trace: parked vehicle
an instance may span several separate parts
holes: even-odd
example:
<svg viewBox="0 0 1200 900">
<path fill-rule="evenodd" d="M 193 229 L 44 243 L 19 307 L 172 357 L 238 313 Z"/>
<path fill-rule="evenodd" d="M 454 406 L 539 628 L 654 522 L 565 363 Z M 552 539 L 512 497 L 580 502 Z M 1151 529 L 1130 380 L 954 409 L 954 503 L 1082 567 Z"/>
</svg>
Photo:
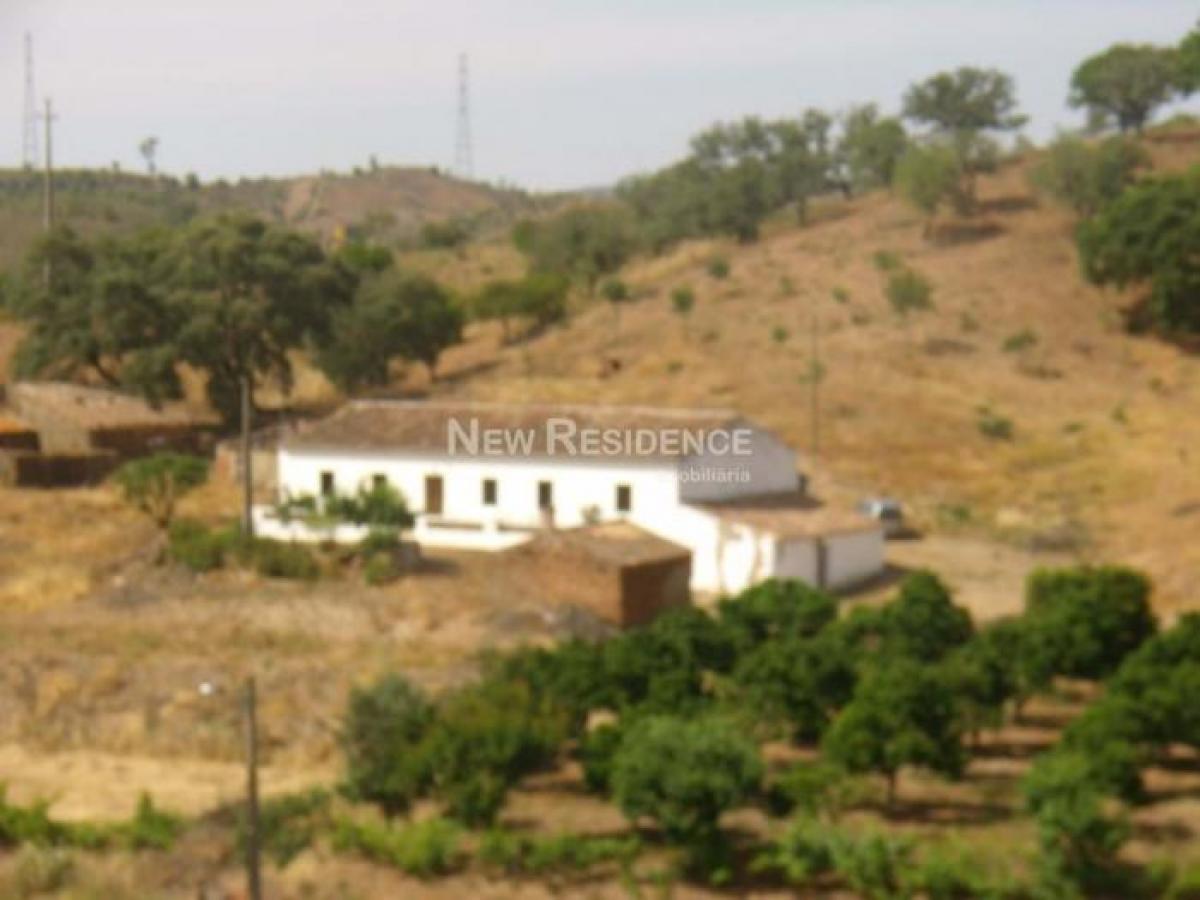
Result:
<svg viewBox="0 0 1200 900">
<path fill-rule="evenodd" d="M 886 497 L 870 497 L 861 501 L 858 508 L 861 513 L 880 522 L 883 527 L 885 537 L 890 538 L 900 537 L 907 534 L 908 530 L 901 504 L 894 499 Z"/>
</svg>

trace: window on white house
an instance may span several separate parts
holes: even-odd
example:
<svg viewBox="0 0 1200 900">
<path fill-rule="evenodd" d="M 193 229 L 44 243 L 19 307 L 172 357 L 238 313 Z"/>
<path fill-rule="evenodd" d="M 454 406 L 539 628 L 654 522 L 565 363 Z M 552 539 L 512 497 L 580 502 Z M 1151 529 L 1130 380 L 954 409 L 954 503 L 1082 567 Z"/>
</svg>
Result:
<svg viewBox="0 0 1200 900">
<path fill-rule="evenodd" d="M 324 497 L 330 497 L 334 495 L 335 491 L 335 480 L 333 471 L 325 470 L 320 473 L 320 494 Z"/>
<path fill-rule="evenodd" d="M 482 503 L 486 506 L 496 506 L 498 497 L 498 485 L 495 479 L 488 478 L 483 480 L 482 485 Z"/>
<path fill-rule="evenodd" d="M 632 489 L 630 485 L 622 484 L 616 486 L 616 508 L 617 512 L 626 513 L 630 512 L 632 508 Z"/>
<path fill-rule="evenodd" d="M 553 496 L 552 483 L 548 481 L 539 481 L 537 490 L 538 508 L 541 510 L 548 510 L 553 508 Z"/>
</svg>

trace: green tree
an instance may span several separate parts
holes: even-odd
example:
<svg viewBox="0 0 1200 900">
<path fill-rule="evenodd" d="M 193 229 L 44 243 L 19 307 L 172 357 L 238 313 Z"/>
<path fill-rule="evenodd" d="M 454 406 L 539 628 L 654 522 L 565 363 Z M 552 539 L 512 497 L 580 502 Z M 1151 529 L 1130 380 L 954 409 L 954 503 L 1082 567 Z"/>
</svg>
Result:
<svg viewBox="0 0 1200 900">
<path fill-rule="evenodd" d="M 799 741 L 812 741 L 821 737 L 833 717 L 852 697 L 856 680 L 855 661 L 846 644 L 827 634 L 813 638 L 785 637 L 767 639 L 741 654 L 733 673 L 734 699 L 737 711 L 749 714 L 755 721 L 772 728 L 785 727 L 790 738 Z"/>
<path fill-rule="evenodd" d="M 937 576 L 930 571 L 924 570 L 907 575 L 901 584 L 897 597 L 887 604 L 882 610 L 883 646 L 884 652 L 926 662 L 936 662 L 969 641 L 975 632 L 969 611 L 953 603 L 949 591 Z"/>
<path fill-rule="evenodd" d="M 1104 808 L 1102 794 L 1093 786 L 1088 773 L 1088 760 L 1080 753 L 1052 752 L 1039 758 L 1026 777 L 1024 787 L 1026 805 L 1037 821 L 1044 876 L 1052 882 L 1063 881 L 1088 890 L 1111 886 L 1110 874 L 1115 856 L 1129 834 L 1128 823 L 1122 818 L 1109 815 Z"/>
<path fill-rule="evenodd" d="M 615 204 L 593 204 L 572 206 L 548 218 L 525 223 L 514 231 L 513 238 L 518 248 L 527 255 L 534 272 L 564 275 L 583 284 L 590 294 L 600 278 L 617 270 L 629 257 L 635 248 L 633 225 L 627 207 Z"/>
<path fill-rule="evenodd" d="M 159 528 L 165 530 L 170 527 L 179 499 L 205 482 L 208 475 L 208 461 L 198 457 L 171 453 L 162 453 L 127 462 L 116 471 L 114 478 L 127 501 L 149 516 Z"/>
<path fill-rule="evenodd" d="M 393 270 L 388 270 L 361 283 L 352 305 L 340 309 L 334 316 L 331 340 L 318 350 L 318 360 L 325 371 L 342 389 L 353 390 L 365 385 L 386 385 L 390 379 L 390 367 L 393 360 L 400 358 L 422 362 L 428 369 L 431 379 L 436 379 L 436 363 L 443 351 L 462 339 L 463 314 L 452 297 L 435 282 L 426 277 Z"/>
<path fill-rule="evenodd" d="M 837 619 L 837 602 L 832 596 L 797 579 L 769 579 L 746 589 L 734 597 L 721 599 L 717 609 L 719 619 L 734 637 L 742 650 L 749 650 L 765 641 L 778 638 L 801 639 L 815 636 Z"/>
<path fill-rule="evenodd" d="M 1028 577 L 1026 585 L 1026 615 L 1047 630 L 1055 645 L 1056 673 L 1070 677 L 1100 679 L 1114 672 L 1125 657 L 1156 632 L 1157 624 L 1149 605 L 1150 581 L 1141 573 L 1125 567 L 1109 566 L 1035 571 Z"/>
<path fill-rule="evenodd" d="M 565 716 L 554 705 L 538 697 L 527 684 L 518 681 L 490 680 L 459 690 L 443 700 L 425 742 L 424 754 L 434 791 L 453 817 L 468 825 L 491 824 L 503 805 L 508 789 L 522 777 L 552 763 L 565 736 Z"/>
<path fill-rule="evenodd" d="M 936 132 L 947 135 L 1014 130 L 1024 125 L 1028 118 L 1018 112 L 1014 81 L 1010 76 L 997 70 L 972 67 L 961 67 L 953 71 L 937 73 L 924 81 L 909 87 L 903 99 L 903 113 L 905 117 L 930 127 Z"/>
<path fill-rule="evenodd" d="M 1150 286 L 1147 309 L 1155 324 L 1167 333 L 1195 334 L 1200 331 L 1200 233 L 1200 167 L 1182 174 L 1149 178 L 1127 189 L 1098 216 L 1081 224 L 1076 236 L 1084 273 L 1092 283 L 1122 288 L 1148 282 Z"/>
<path fill-rule="evenodd" d="M 764 771 L 756 745 L 723 719 L 651 716 L 638 722 L 628 730 L 614 759 L 611 780 L 614 799 L 629 819 L 648 816 L 657 822 L 669 840 L 688 849 L 693 863 L 703 863 L 712 875 L 723 864 L 725 843 L 719 827 L 721 814 L 744 803 L 757 789 Z"/>
<path fill-rule="evenodd" d="M 901 196 L 925 215 L 924 234 L 927 238 L 932 235 L 937 213 L 948 204 L 956 208 L 963 208 L 963 201 L 959 179 L 959 165 L 953 150 L 942 144 L 910 145 L 898 162 L 895 174 L 895 185 Z"/>
<path fill-rule="evenodd" d="M 907 147 L 908 137 L 899 118 L 880 115 L 877 105 L 868 103 L 852 107 L 842 118 L 842 130 L 835 154 L 842 184 L 847 192 L 858 192 L 891 185 L 897 166 Z"/>
<path fill-rule="evenodd" d="M 678 286 L 671 291 L 671 301 L 672 309 L 684 324 L 685 333 L 688 320 L 695 304 L 695 295 L 689 286 Z"/>
<path fill-rule="evenodd" d="M 1093 123 L 1103 125 L 1113 121 L 1122 132 L 1133 130 L 1140 133 L 1157 108 L 1167 102 L 1175 91 L 1178 79 L 1176 50 L 1148 45 L 1117 44 L 1085 60 L 1072 73 L 1068 101 L 1072 107 L 1087 109 Z"/>
<path fill-rule="evenodd" d="M 1044 158 L 1032 172 L 1032 181 L 1036 188 L 1071 209 L 1082 219 L 1093 217 L 1119 196 L 1134 180 L 1138 169 L 1148 164 L 1148 157 L 1138 144 L 1120 137 L 1111 137 L 1096 143 L 1090 143 L 1075 135 L 1063 135 L 1051 144 Z"/>
<path fill-rule="evenodd" d="M 852 773 L 878 772 L 886 777 L 888 804 L 894 802 L 897 776 L 903 766 L 921 766 L 951 777 L 958 777 L 964 768 L 965 760 L 961 737 L 961 724 L 952 687 L 943 674 L 914 660 L 895 658 L 882 663 L 868 672 L 858 686 L 852 700 L 835 719 L 822 740 L 822 750 L 832 760 Z"/>
<path fill-rule="evenodd" d="M 176 367 L 180 353 L 176 341 L 183 312 L 169 304 L 162 284 L 168 271 L 162 266 L 170 235 L 162 231 L 147 231 L 125 238 L 104 238 L 90 242 L 68 227 L 62 225 L 33 245 L 21 275 L 7 293 L 7 309 L 26 326 L 26 332 L 17 348 L 12 365 L 17 377 L 73 378 L 96 375 L 108 385 L 136 391 L 154 403 L 181 394 Z"/>
<path fill-rule="evenodd" d="M 1014 83 L 1011 77 L 997 70 L 963 66 L 951 72 L 942 72 L 910 87 L 904 96 L 903 113 L 905 117 L 928 127 L 934 139 L 952 153 L 956 166 L 957 191 L 952 194 L 943 184 L 938 191 L 937 165 L 945 165 L 936 156 L 922 161 L 924 186 L 922 191 L 906 191 L 914 202 L 932 217 L 939 202 L 951 195 L 962 213 L 971 211 L 975 200 L 975 182 L 978 174 L 995 167 L 998 149 L 987 133 L 1016 130 L 1028 120 L 1018 112 Z M 917 162 L 910 162 L 909 183 L 919 176 L 917 171 L 911 171 Z M 923 202 L 917 200 L 917 193 L 926 198 Z"/>
<path fill-rule="evenodd" d="M 196 221 L 178 234 L 164 263 L 169 268 L 169 301 L 180 313 L 180 327 L 175 339 L 182 359 L 206 373 L 209 402 L 229 421 L 236 419 L 242 382 L 252 386 L 270 376 L 289 388 L 292 375 L 291 353 L 311 342 L 321 344 L 328 338 L 332 312 L 351 303 L 355 281 L 347 268 L 328 261 L 315 239 L 239 214 Z"/>
<path fill-rule="evenodd" d="M 388 817 L 405 812 L 429 785 L 430 777 L 422 743 L 433 722 L 434 710 L 422 693 L 399 675 L 388 674 L 369 686 L 352 688 L 340 735 L 345 760 L 347 788 L 352 797 L 378 804 Z"/>
</svg>

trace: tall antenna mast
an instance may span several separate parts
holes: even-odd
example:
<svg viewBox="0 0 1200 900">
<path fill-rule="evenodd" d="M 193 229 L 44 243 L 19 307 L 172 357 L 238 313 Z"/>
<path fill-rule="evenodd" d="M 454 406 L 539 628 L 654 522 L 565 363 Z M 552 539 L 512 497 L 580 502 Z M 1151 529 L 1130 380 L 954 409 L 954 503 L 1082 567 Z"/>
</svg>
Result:
<svg viewBox="0 0 1200 900">
<path fill-rule="evenodd" d="M 470 123 L 468 58 L 465 52 L 459 55 L 458 74 L 458 102 L 454 172 L 460 177 L 469 180 L 473 178 L 473 152 Z"/>
<path fill-rule="evenodd" d="M 38 130 L 38 114 L 34 76 L 33 43 L 31 34 L 26 32 L 24 38 L 24 67 L 25 71 L 23 125 L 23 165 L 30 169 L 36 167 L 39 161 Z"/>
<path fill-rule="evenodd" d="M 53 168 L 52 135 L 53 122 L 58 117 L 53 113 L 52 100 L 48 96 L 45 100 L 45 110 L 42 117 L 45 131 L 43 224 L 46 231 L 51 231 L 54 225 L 54 175 Z"/>
</svg>

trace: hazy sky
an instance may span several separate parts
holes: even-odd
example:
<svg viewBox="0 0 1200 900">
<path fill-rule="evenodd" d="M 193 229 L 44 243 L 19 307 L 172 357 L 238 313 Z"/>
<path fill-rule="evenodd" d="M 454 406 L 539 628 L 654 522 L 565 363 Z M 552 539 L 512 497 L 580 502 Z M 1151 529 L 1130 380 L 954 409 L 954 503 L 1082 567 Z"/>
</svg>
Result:
<svg viewBox="0 0 1200 900">
<path fill-rule="evenodd" d="M 541 189 L 598 185 L 681 157 L 689 136 L 712 121 L 750 114 L 785 116 L 812 105 L 832 109 L 869 99 L 895 111 L 906 84 L 940 69 L 965 64 L 995 66 L 1014 74 L 1034 137 L 1082 120 L 1064 105 L 1069 72 L 1081 58 L 1118 40 L 1174 42 L 1196 22 L 1200 6 L 1179 0 L 914 0 L 910 2 L 786 0 L 474 0 L 0 0 L 0 164 L 20 163 L 23 95 L 22 37 L 34 33 L 38 95 L 51 95 L 61 116 L 55 129 L 56 160 L 63 165 L 142 165 L 136 146 L 148 134 L 160 138 L 159 168 L 203 177 L 298 173 L 363 165 L 372 153 L 385 163 L 450 165 L 454 156 L 457 55 L 469 53 L 476 175 Z"/>
</svg>

